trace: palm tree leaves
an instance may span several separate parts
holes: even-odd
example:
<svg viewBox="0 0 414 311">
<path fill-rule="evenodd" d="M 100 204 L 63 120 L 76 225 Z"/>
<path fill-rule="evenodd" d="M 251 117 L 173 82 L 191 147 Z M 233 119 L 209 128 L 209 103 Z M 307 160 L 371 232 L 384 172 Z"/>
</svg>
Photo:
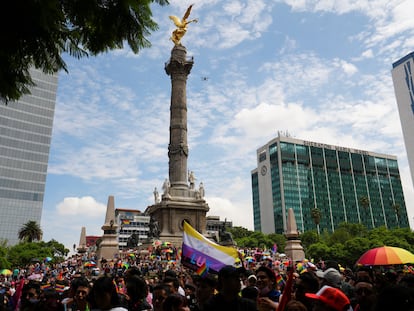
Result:
<svg viewBox="0 0 414 311">
<path fill-rule="evenodd" d="M 36 221 L 27 221 L 29 222 L 25 223 L 18 233 L 18 238 L 22 241 L 32 242 L 36 240 L 39 241 L 42 239 L 43 232 L 39 225 L 38 225 Z"/>
<path fill-rule="evenodd" d="M 318 225 L 320 224 L 321 217 L 321 213 L 319 209 L 317 208 L 313 208 L 311 211 L 311 217 L 314 221 L 315 224 Z"/>
<path fill-rule="evenodd" d="M 311 217 L 313 220 L 316 226 L 317 226 L 317 231 L 319 236 L 320 232 L 319 226 L 321 219 L 321 211 L 316 207 L 311 209 Z"/>
</svg>

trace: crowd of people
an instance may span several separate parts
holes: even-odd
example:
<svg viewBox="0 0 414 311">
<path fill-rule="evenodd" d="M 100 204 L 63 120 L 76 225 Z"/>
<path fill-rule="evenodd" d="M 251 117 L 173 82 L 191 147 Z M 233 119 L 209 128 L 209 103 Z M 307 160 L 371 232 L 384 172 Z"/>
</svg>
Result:
<svg viewBox="0 0 414 311">
<path fill-rule="evenodd" d="M 336 261 L 327 261 L 314 264 L 307 261 L 293 264 L 287 258 L 252 260 L 246 260 L 235 265 L 222 267 L 218 274 L 204 273 L 200 275 L 183 267 L 178 261 L 159 258 L 142 257 L 138 255 L 114 260 L 100 262 L 101 268 L 85 266 L 85 257 L 75 257 L 62 264 L 33 263 L 27 267 L 14 269 L 12 275 L 0 275 L 0 311 L 35 311 L 39 310 L 92 311 L 96 310 L 127 311 L 251 311 L 349 311 L 381 311 L 385 310 L 414 311 L 414 271 L 402 266 L 384 267 L 379 268 L 363 266 L 354 269 L 341 267 Z M 87 262 L 91 262 L 93 258 L 88 258 Z"/>
</svg>

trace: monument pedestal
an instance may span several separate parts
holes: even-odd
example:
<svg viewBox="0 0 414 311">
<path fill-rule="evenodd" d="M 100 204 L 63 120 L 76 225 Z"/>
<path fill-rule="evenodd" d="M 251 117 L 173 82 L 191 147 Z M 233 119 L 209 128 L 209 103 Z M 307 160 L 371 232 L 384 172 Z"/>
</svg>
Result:
<svg viewBox="0 0 414 311">
<path fill-rule="evenodd" d="M 164 194 L 161 201 L 147 208 L 147 213 L 157 221 L 159 225 L 160 234 L 159 239 L 163 241 L 167 241 L 172 243 L 177 247 L 181 247 L 183 235 L 183 224 L 184 220 L 188 222 L 195 229 L 202 234 L 206 234 L 206 214 L 209 210 L 208 205 L 204 199 L 200 197 L 198 191 L 182 187 L 179 188 L 171 187 L 168 194 Z"/>
</svg>

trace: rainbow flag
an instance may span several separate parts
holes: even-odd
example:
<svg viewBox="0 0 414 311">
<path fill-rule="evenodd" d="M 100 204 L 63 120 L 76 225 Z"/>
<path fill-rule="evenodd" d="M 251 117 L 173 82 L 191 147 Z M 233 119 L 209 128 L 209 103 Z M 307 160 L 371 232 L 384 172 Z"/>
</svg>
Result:
<svg viewBox="0 0 414 311">
<path fill-rule="evenodd" d="M 115 280 L 114 278 L 112 281 L 112 282 L 116 290 L 116 294 L 117 292 L 119 295 L 120 291 L 118 285 Z"/>
<path fill-rule="evenodd" d="M 282 276 L 283 275 L 278 274 L 276 277 L 276 282 L 279 287 L 281 287 L 285 285 L 285 282 Z"/>
<path fill-rule="evenodd" d="M 55 288 L 56 292 L 61 293 L 63 293 L 65 289 L 65 285 L 61 284 L 55 284 Z"/>
<path fill-rule="evenodd" d="M 235 248 L 222 246 L 209 240 L 197 231 L 186 222 L 184 222 L 183 242 L 182 246 L 181 263 L 188 268 L 196 272 L 200 275 L 206 274 L 207 272 L 216 273 L 225 265 L 235 265 L 237 260 L 239 262 L 239 253 Z"/>
<path fill-rule="evenodd" d="M 198 270 L 195 272 L 202 277 L 205 277 L 203 276 L 207 275 L 208 271 L 208 269 L 206 265 L 206 263 L 204 263 L 204 264 L 200 266 Z"/>
</svg>

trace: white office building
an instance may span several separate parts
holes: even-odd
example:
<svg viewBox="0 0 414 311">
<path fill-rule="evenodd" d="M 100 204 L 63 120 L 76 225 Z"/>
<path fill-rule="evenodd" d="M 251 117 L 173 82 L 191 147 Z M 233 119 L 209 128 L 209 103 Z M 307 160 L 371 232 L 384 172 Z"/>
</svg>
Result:
<svg viewBox="0 0 414 311">
<path fill-rule="evenodd" d="M 408 160 L 411 172 L 412 180 L 414 184 L 414 51 L 399 60 L 393 63 L 392 75 L 395 93 L 398 106 L 401 123 L 404 137 Z"/>
</svg>

